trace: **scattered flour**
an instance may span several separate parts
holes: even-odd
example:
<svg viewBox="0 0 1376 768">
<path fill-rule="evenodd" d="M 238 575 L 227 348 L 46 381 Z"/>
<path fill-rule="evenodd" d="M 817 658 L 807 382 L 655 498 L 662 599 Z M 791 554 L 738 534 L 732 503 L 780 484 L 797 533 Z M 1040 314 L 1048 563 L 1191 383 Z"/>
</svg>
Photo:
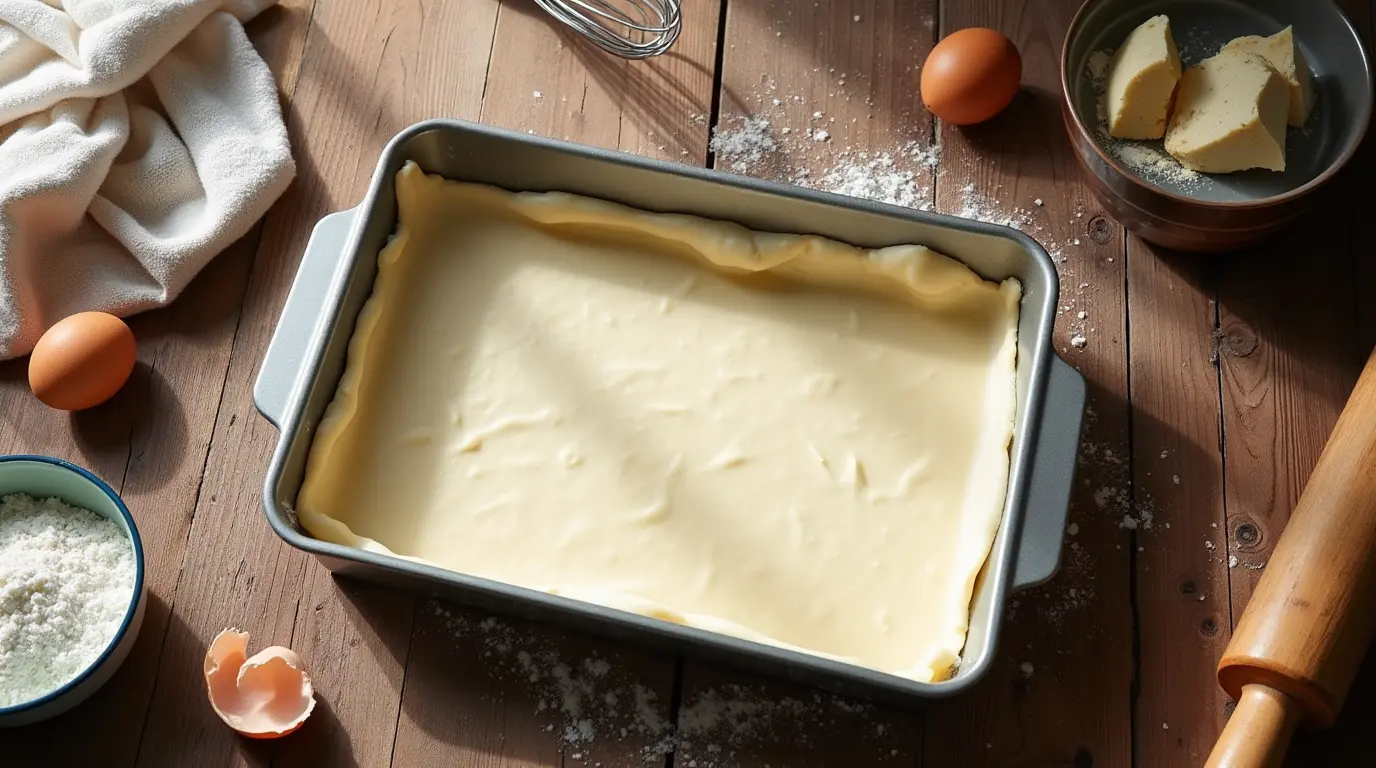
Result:
<svg viewBox="0 0 1376 768">
<path fill-rule="evenodd" d="M 933 178 L 946 172 L 939 166 L 941 153 L 939 145 L 915 141 L 888 151 L 865 151 L 845 143 L 847 136 L 841 132 L 837 118 L 821 110 L 801 111 L 811 95 L 783 93 L 772 79 L 762 74 L 758 89 L 743 97 L 752 104 L 747 114 L 726 115 L 716 127 L 710 145 L 718 158 L 718 167 L 839 194 L 924 210 L 933 210 Z M 1050 241 L 1044 200 L 1030 196 L 1027 209 L 994 201 L 980 194 L 971 183 L 958 191 L 952 201 L 943 200 L 942 209 L 958 216 L 1020 229 L 1038 238 L 1059 265 L 1066 262 L 1062 246 Z M 876 116 L 872 113 L 852 117 L 848 123 L 857 123 Z M 899 126 L 910 135 L 918 126 Z M 851 102 L 852 94 L 833 94 Z M 838 84 L 844 84 L 844 72 Z"/>
<path fill-rule="evenodd" d="M 1160 180 L 1167 181 L 1188 189 L 1198 185 L 1202 178 L 1200 174 L 1183 166 L 1161 148 L 1149 142 L 1109 139 L 1105 139 L 1107 148 L 1117 159 L 1139 175 Z"/>
<path fill-rule="evenodd" d="M 1102 50 L 1093 52 L 1087 57 L 1086 66 L 1087 73 L 1093 83 L 1097 86 L 1102 87 L 1106 81 L 1113 54 L 1113 50 Z"/>
<path fill-rule="evenodd" d="M 478 620 L 432 600 L 432 609 L 446 632 L 454 637 L 481 638 L 482 665 L 492 674 L 525 682 L 536 701 L 536 714 L 552 721 L 545 729 L 556 738 L 571 760 L 587 763 L 591 745 L 601 739 L 646 743 L 641 756 L 647 765 L 663 763 L 665 755 L 675 753 L 675 764 L 712 768 L 738 765 L 736 750 L 784 735 L 805 746 L 812 734 L 834 730 L 841 722 L 862 724 L 859 731 L 876 740 L 895 736 L 881 723 L 870 723 L 876 713 L 872 704 L 818 692 L 783 698 L 753 685 L 728 684 L 687 692 L 679 706 L 677 728 L 669 721 L 669 703 L 627 671 L 595 654 L 581 659 L 564 658 L 552 640 L 529 634 L 493 616 Z"/>
<path fill-rule="evenodd" d="M 36 500 L 21 493 L 0 498 L 0 707 L 14 706 L 51 692 L 79 674 L 100 655 L 121 626 L 134 588 L 136 568 L 130 543 L 119 525 L 87 510 L 72 507 L 56 499 Z"/>
<path fill-rule="evenodd" d="M 962 190 L 961 208 L 956 213 L 962 217 L 1001 225 L 1020 230 L 1025 230 L 1034 222 L 1034 216 L 1030 211 L 1016 206 L 1011 209 L 1011 213 L 998 203 L 976 192 L 973 184 L 967 184 Z"/>
<path fill-rule="evenodd" d="M 821 188 L 829 192 L 895 205 L 913 208 L 921 206 L 930 189 L 921 185 L 915 173 L 909 170 L 902 170 L 891 154 L 883 153 L 873 157 L 863 152 L 829 170 L 821 179 Z"/>
<path fill-rule="evenodd" d="M 823 734 L 835 729 L 841 722 L 873 718 L 873 705 L 822 693 L 813 693 L 800 697 L 772 697 L 751 686 L 728 684 L 690 695 L 681 705 L 678 715 L 678 730 L 670 748 L 677 753 L 674 765 L 696 765 L 700 768 L 723 768 L 741 765 L 737 750 L 763 741 L 785 738 L 798 746 L 807 747 L 816 734 Z M 868 738 L 884 738 L 887 728 L 882 724 L 872 724 L 862 730 Z"/>
<path fill-rule="evenodd" d="M 726 128 L 719 126 L 715 129 L 709 145 L 711 149 L 729 163 L 732 170 L 742 173 L 748 171 L 766 156 L 776 150 L 777 145 L 770 132 L 770 122 L 766 119 L 741 117 L 736 120 L 734 127 Z"/>
<path fill-rule="evenodd" d="M 1229 555 L 1228 560 L 1228 567 L 1231 569 L 1236 568 L 1239 563 L 1239 558 L 1235 555 Z"/>
</svg>

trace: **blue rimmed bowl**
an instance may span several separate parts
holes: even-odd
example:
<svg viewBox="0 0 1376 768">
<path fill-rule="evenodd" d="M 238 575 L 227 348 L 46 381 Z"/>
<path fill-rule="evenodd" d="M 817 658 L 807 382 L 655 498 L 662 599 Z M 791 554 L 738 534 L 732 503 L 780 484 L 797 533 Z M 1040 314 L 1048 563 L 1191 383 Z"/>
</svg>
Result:
<svg viewBox="0 0 1376 768">
<path fill-rule="evenodd" d="M 121 626 L 95 660 L 76 676 L 54 690 L 27 702 L 0 708 L 0 727 L 11 727 L 31 724 L 56 716 L 78 705 L 102 686 L 122 664 L 133 646 L 144 618 L 146 599 L 144 554 L 141 540 L 134 521 L 122 499 L 112 488 L 89 471 L 63 460 L 46 456 L 13 455 L 0 457 L 0 497 L 21 492 L 38 499 L 55 497 L 72 506 L 83 508 L 115 522 L 125 532 L 133 552 L 136 571 L 134 586 Z"/>
</svg>

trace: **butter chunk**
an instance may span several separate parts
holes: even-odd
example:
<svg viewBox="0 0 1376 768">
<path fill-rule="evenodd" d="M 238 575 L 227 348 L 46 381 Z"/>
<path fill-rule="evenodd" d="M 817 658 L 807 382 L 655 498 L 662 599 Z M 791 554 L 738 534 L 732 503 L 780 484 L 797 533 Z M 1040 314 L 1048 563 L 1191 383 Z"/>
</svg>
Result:
<svg viewBox="0 0 1376 768">
<path fill-rule="evenodd" d="M 1314 97 L 1311 74 L 1306 61 L 1294 39 L 1292 27 L 1288 27 L 1269 37 L 1257 36 L 1248 36 L 1236 38 L 1223 47 L 1223 51 L 1236 50 L 1261 56 L 1287 81 L 1290 93 L 1288 124 L 1297 127 L 1304 125 L 1313 107 Z"/>
<path fill-rule="evenodd" d="M 1286 123 L 1290 91 L 1284 79 L 1262 57 L 1236 50 L 1222 52 L 1186 70 L 1182 78 L 1176 104 L 1164 142 L 1166 151 L 1187 168 L 1205 173 L 1227 173 L 1255 168 L 1283 171 L 1285 167 Z"/>
<path fill-rule="evenodd" d="M 1157 139 L 1162 137 L 1166 129 L 1171 99 L 1181 75 L 1180 57 L 1170 32 L 1169 19 L 1164 15 L 1158 15 L 1146 21 L 1131 32 L 1116 52 L 1110 64 L 1105 95 L 1109 132 L 1112 137 L 1130 139 Z"/>
</svg>

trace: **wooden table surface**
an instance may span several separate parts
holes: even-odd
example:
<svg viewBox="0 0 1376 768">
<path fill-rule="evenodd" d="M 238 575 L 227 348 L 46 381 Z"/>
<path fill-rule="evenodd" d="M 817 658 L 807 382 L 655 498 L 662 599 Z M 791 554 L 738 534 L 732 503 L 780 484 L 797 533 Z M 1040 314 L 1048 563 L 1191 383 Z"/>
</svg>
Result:
<svg viewBox="0 0 1376 768">
<path fill-rule="evenodd" d="M 118 676 L 78 710 L 39 726 L 0 733 L 0 765 L 550 766 L 563 765 L 1189 766 L 1201 764 L 1231 708 L 1212 671 L 1376 335 L 1376 278 L 1370 150 L 1308 219 L 1265 247 L 1225 257 L 1185 257 L 1146 246 L 1105 215 L 1081 182 L 1059 118 L 1057 69 L 1062 36 L 1080 0 L 686 0 L 683 34 L 671 54 L 646 63 L 615 60 L 556 29 L 529 0 L 289 0 L 248 25 L 252 37 L 278 77 L 298 163 L 298 180 L 255 231 L 217 259 L 172 307 L 133 318 L 142 364 L 115 402 L 74 417 L 44 409 L 27 392 L 23 360 L 0 366 L 0 452 L 50 453 L 91 467 L 124 494 L 146 540 L 151 598 L 140 640 Z M 253 410 L 251 385 L 314 221 L 359 202 L 382 146 L 395 132 L 425 117 L 458 117 L 691 164 L 732 166 L 708 150 L 712 126 L 737 127 L 743 115 L 768 119 L 778 147 L 745 172 L 815 185 L 863 151 L 890 154 L 897 168 L 913 171 L 921 205 L 1011 216 L 1061 258 L 1062 300 L 1055 345 L 1089 380 L 1088 421 L 1060 574 L 1047 586 L 1014 596 L 998 664 L 974 693 L 918 711 L 840 699 L 674 655 L 626 646 L 333 577 L 312 559 L 284 545 L 265 523 L 259 489 L 277 432 Z M 204 695 L 200 661 L 213 634 L 232 624 L 253 632 L 253 646 L 288 644 L 306 658 L 321 704 L 303 732 L 275 743 L 239 740 L 213 716 Z M 1007 32 L 1024 55 L 1024 90 L 1010 109 L 992 123 L 965 130 L 933 122 L 919 104 L 919 64 L 942 33 L 978 24 Z M 1376 657 L 1372 657 L 1337 728 L 1297 739 L 1293 765 L 1376 765 L 1376 743 L 1360 730 L 1376 713 Z M 1372 7 L 1364 0 L 1344 3 L 1365 34 L 1372 32 Z M 935 168 L 912 157 L 911 144 L 940 147 Z"/>
</svg>

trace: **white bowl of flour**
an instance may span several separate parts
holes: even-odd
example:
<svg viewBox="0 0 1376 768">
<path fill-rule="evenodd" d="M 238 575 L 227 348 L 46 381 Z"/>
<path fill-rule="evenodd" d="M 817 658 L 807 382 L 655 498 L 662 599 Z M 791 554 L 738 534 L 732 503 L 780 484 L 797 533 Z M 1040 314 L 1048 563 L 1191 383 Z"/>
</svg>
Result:
<svg viewBox="0 0 1376 768">
<path fill-rule="evenodd" d="M 44 720 L 69 710 L 90 696 L 114 674 L 133 646 L 143 620 L 146 597 L 142 543 L 131 514 L 114 490 L 88 471 L 61 460 L 42 456 L 0 456 L 0 727 L 22 726 Z"/>
</svg>

